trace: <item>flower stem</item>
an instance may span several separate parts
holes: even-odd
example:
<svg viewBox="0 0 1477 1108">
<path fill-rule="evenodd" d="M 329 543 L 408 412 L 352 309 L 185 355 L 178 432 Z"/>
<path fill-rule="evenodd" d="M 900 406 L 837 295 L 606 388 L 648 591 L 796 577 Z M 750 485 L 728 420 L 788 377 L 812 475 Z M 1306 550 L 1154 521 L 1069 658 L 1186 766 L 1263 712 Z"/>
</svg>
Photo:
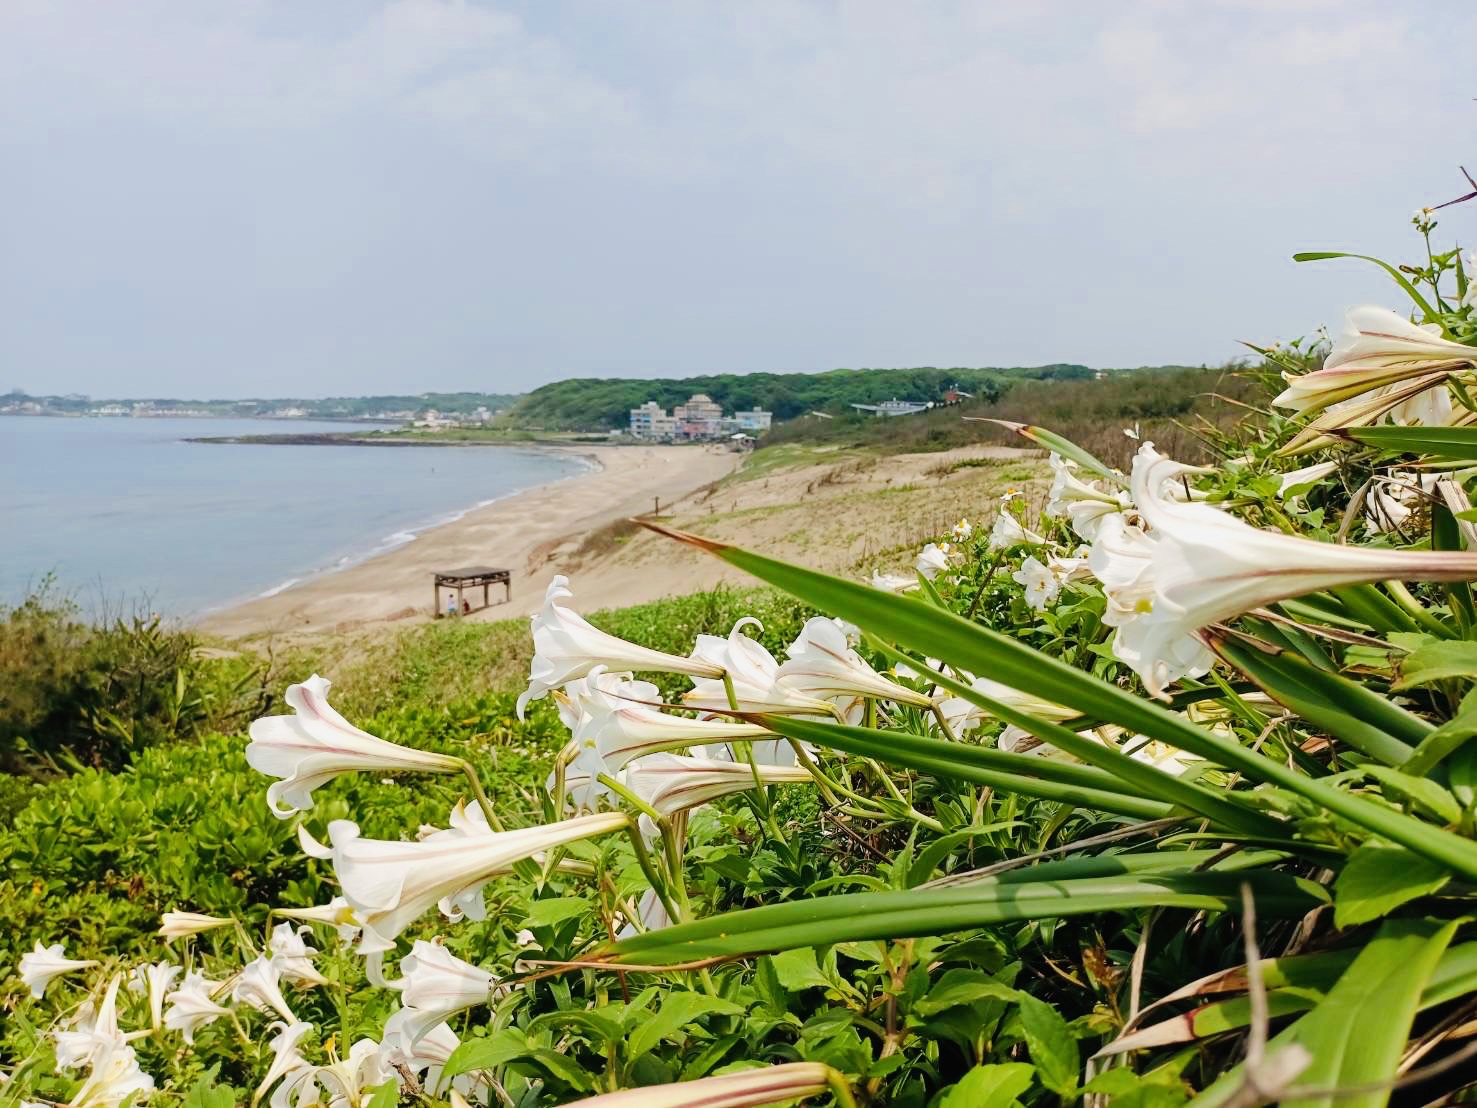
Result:
<svg viewBox="0 0 1477 1108">
<path fill-rule="evenodd" d="M 468 781 L 475 798 L 490 828 L 495 831 L 503 831 L 504 828 L 494 811 L 490 800 L 486 794 L 474 768 L 468 760 L 459 758 L 457 762 Z"/>
</svg>

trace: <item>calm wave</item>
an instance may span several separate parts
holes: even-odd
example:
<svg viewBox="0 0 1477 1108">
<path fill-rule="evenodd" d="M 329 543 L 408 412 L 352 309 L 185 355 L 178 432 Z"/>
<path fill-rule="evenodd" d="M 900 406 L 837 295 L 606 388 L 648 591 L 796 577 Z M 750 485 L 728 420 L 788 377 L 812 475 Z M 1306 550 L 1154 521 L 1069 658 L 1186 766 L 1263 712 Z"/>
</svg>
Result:
<svg viewBox="0 0 1477 1108">
<path fill-rule="evenodd" d="M 70 419 L 0 416 L 0 603 L 13 603 L 49 572 L 91 612 L 145 603 L 154 610 L 183 618 L 282 588 L 314 574 L 339 568 L 413 539 L 419 532 L 509 494 L 583 471 L 587 464 L 576 458 L 513 448 L 372 448 L 198 444 L 182 441 L 190 436 L 352 430 L 363 425 L 295 420 L 287 423 L 209 419 Z"/>
</svg>

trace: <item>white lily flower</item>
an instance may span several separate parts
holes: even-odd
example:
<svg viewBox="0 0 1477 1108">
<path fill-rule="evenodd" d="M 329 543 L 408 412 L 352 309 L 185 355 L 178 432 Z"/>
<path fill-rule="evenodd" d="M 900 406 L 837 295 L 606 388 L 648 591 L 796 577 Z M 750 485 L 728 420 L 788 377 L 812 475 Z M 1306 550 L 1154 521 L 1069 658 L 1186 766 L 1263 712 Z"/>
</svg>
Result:
<svg viewBox="0 0 1477 1108">
<path fill-rule="evenodd" d="M 989 678 L 973 678 L 968 674 L 960 672 L 957 676 L 979 694 L 999 702 L 1009 707 L 1051 722 L 1061 722 L 1080 715 L 1077 711 L 1022 692 Z M 940 710 L 951 729 L 957 734 L 962 734 L 979 726 L 984 719 L 990 718 L 985 709 L 962 697 L 951 696 L 940 703 Z"/>
<path fill-rule="evenodd" d="M 696 719 L 676 715 L 607 695 L 592 695 L 583 702 L 583 713 L 572 740 L 579 750 L 574 765 L 593 776 L 614 773 L 634 758 L 664 750 L 723 742 L 734 739 L 773 738 L 772 733 L 755 724 L 715 719 Z"/>
<path fill-rule="evenodd" d="M 195 1031 L 228 1013 L 229 1009 L 217 1003 L 214 998 L 222 984 L 208 980 L 199 970 L 191 970 L 185 976 L 179 987 L 166 997 L 169 1008 L 163 1018 L 163 1027 L 181 1032 L 186 1043 L 193 1044 Z"/>
<path fill-rule="evenodd" d="M 60 976 L 98 965 L 95 960 L 75 960 L 66 958 L 63 944 L 57 943 L 47 947 L 37 940 L 33 951 L 23 954 L 19 960 L 18 971 L 23 984 L 30 990 L 33 998 L 40 999 L 51 982 Z"/>
<path fill-rule="evenodd" d="M 1040 545 L 1045 542 L 1044 538 L 1022 525 L 1015 515 L 1002 505 L 996 516 L 986 547 L 993 552 L 1020 545 Z"/>
<path fill-rule="evenodd" d="M 673 922 L 664 904 L 654 889 L 647 889 L 642 895 L 637 905 L 638 921 L 626 921 L 617 934 L 617 939 L 622 940 L 640 933 L 658 930 L 671 926 Z"/>
<path fill-rule="evenodd" d="M 285 1082 L 272 1099 L 273 1108 L 287 1104 L 287 1095 L 304 1081 L 311 1078 L 316 1069 L 306 1060 L 300 1049 L 303 1040 L 314 1031 L 313 1025 L 305 1022 L 273 1023 L 270 1029 L 278 1031 L 269 1045 L 274 1055 L 272 1064 L 252 1096 L 252 1105 L 256 1105 L 279 1080 Z"/>
<path fill-rule="evenodd" d="M 784 714 L 831 715 L 829 703 L 803 694 L 779 676 L 780 666 L 763 644 L 743 633 L 743 628 L 749 624 L 762 628 L 762 624 L 752 617 L 745 617 L 736 622 L 727 639 L 709 635 L 698 635 L 693 655 L 723 668 L 732 684 L 738 710 Z M 693 709 L 722 712 L 731 708 L 723 681 L 710 678 L 692 678 L 694 688 L 683 695 L 682 702 Z"/>
<path fill-rule="evenodd" d="M 874 571 L 871 580 L 871 586 L 887 592 L 900 593 L 919 588 L 917 577 L 903 574 L 888 574 L 878 571 Z"/>
<path fill-rule="evenodd" d="M 1309 421 L 1293 439 L 1279 449 L 1278 454 L 1285 456 L 1299 455 L 1340 441 L 1335 432 L 1343 429 L 1376 425 L 1396 412 L 1421 412 L 1429 402 L 1421 397 L 1434 389 L 1446 389 L 1447 371 L 1441 371 L 1372 390 L 1348 400 L 1333 404 Z"/>
<path fill-rule="evenodd" d="M 1087 542 L 1094 541 L 1104 516 L 1125 511 L 1130 505 L 1125 491 L 1106 491 L 1098 481 L 1083 479 L 1076 474 L 1077 464 L 1053 452 L 1050 456 L 1053 480 L 1044 514 L 1049 518 L 1067 518 L 1074 532 Z"/>
<path fill-rule="evenodd" d="M 116 998 L 123 975 L 115 974 L 110 980 L 98 1005 L 94 1007 L 90 999 L 81 1005 L 68 1030 L 52 1031 L 56 1067 L 65 1070 L 91 1064 L 98 1057 L 114 1046 L 127 1044 L 127 1036 L 120 1030 L 117 1017 Z"/>
<path fill-rule="evenodd" d="M 1150 569 L 1114 604 L 1129 606 L 1137 617 L 1119 627 L 1114 653 L 1135 667 L 1152 695 L 1162 695 L 1170 674 L 1184 659 L 1182 642 L 1200 628 L 1280 600 L 1338 586 L 1391 579 L 1441 581 L 1477 578 L 1477 555 L 1455 552 L 1397 551 L 1320 542 L 1260 530 L 1208 504 L 1165 500 L 1154 492 L 1165 476 L 1183 472 L 1188 468 L 1161 456 L 1146 442 L 1135 461 L 1132 479 L 1134 498 L 1153 535 Z"/>
<path fill-rule="evenodd" d="M 915 570 L 925 578 L 933 581 L 941 573 L 947 573 L 952 569 L 949 559 L 949 551 L 947 547 L 930 542 L 920 552 L 915 561 Z"/>
<path fill-rule="evenodd" d="M 164 1001 L 176 977 L 183 972 L 181 966 L 162 961 L 158 963 L 141 965 L 134 969 L 129 982 L 129 990 L 136 995 L 147 995 L 151 1016 L 151 1028 L 158 1030 L 162 1025 Z"/>
<path fill-rule="evenodd" d="M 1286 499 L 1292 491 L 1317 483 L 1337 470 L 1339 463 L 1335 461 L 1327 461 L 1288 471 L 1279 476 L 1278 498 Z"/>
<path fill-rule="evenodd" d="M 380 1043 L 366 1038 L 354 1042 L 347 1055 L 317 1069 L 314 1076 L 330 1092 L 329 1085 L 337 1089 L 337 1094 L 330 1097 L 329 1108 L 365 1108 L 369 1102 L 369 1095 L 372 1090 L 398 1076 L 381 1062 Z"/>
<path fill-rule="evenodd" d="M 309 930 L 305 927 L 296 928 L 290 923 L 285 922 L 274 926 L 269 939 L 269 951 L 283 979 L 298 985 L 327 985 L 327 981 L 310 961 L 310 956 L 319 952 L 304 941 L 301 932 Z"/>
<path fill-rule="evenodd" d="M 289 686 L 284 698 L 295 714 L 262 717 L 250 724 L 250 742 L 245 751 L 248 764 L 263 775 L 282 778 L 268 788 L 267 803 L 277 817 L 287 819 L 295 812 L 312 809 L 312 790 L 345 773 L 360 771 L 415 771 L 437 773 L 461 773 L 461 762 L 449 756 L 404 747 L 376 737 L 352 725 L 330 706 L 327 698 L 330 682 L 315 674 L 308 681 Z"/>
<path fill-rule="evenodd" d="M 558 575 L 550 582 L 542 609 L 531 619 L 535 650 L 528 689 L 517 699 L 517 714 L 521 720 L 528 702 L 541 698 L 553 689 L 585 676 L 598 665 L 618 670 L 670 672 L 707 677 L 721 677 L 723 673 L 708 663 L 659 652 L 624 640 L 597 629 L 562 602 L 573 598 L 566 576 Z"/>
<path fill-rule="evenodd" d="M 136 1054 L 132 1047 L 121 1041 L 107 1045 L 93 1057 L 91 1073 L 69 1103 L 69 1108 L 115 1108 L 133 1098 L 145 1099 L 154 1090 L 154 1079 L 140 1068 Z"/>
<path fill-rule="evenodd" d="M 872 669 L 848 643 L 845 633 L 831 620 L 824 617 L 813 617 L 804 624 L 799 635 L 787 648 L 788 660 L 779 669 L 780 678 L 803 693 L 838 704 L 849 718 L 859 712 L 859 698 L 885 699 L 926 709 L 932 705 L 926 696 L 890 681 Z"/>
<path fill-rule="evenodd" d="M 333 868 L 347 902 L 364 928 L 358 950 L 366 954 L 389 950 L 403 929 L 439 902 L 444 913 L 453 918 L 484 919 L 487 914 L 480 890 L 490 878 L 510 870 L 514 863 L 571 841 L 622 829 L 629 823 L 623 812 L 593 814 L 542 826 L 498 832 L 475 832 L 456 827 L 436 833 L 419 842 L 387 841 L 361 838 L 357 823 L 335 820 L 328 826 L 334 854 Z"/>
<path fill-rule="evenodd" d="M 413 1047 L 423 1035 L 453 1014 L 475 1006 L 488 1003 L 498 989 L 497 979 L 490 973 L 457 957 L 440 944 L 417 939 L 411 953 L 401 960 L 401 1001 L 407 1014 L 403 1019 L 403 1026 L 409 1045 Z"/>
<path fill-rule="evenodd" d="M 588 1108 L 734 1108 L 785 1103 L 825 1093 L 833 1070 L 821 1063 L 794 1062 L 668 1084 L 652 1085 L 590 1097 L 567 1103 Z"/>
<path fill-rule="evenodd" d="M 377 1062 L 389 1072 L 399 1072 L 402 1068 L 416 1075 L 424 1074 L 421 1084 L 426 1092 L 434 1095 L 440 1091 L 442 1070 L 460 1041 L 448 1023 L 443 1022 L 420 1033 L 413 1040 L 408 1031 L 415 1013 L 402 1007 L 391 1015 L 383 1028 Z M 475 1074 L 465 1074 L 454 1079 L 453 1084 L 464 1094 L 470 1095 L 475 1087 Z"/>
<path fill-rule="evenodd" d="M 805 767 L 757 764 L 657 753 L 631 763 L 624 773 L 624 783 L 631 791 L 664 817 L 705 804 L 717 798 L 755 788 L 756 784 L 810 783 L 813 779 Z M 648 817 L 643 815 L 643 830 L 653 833 Z"/>
<path fill-rule="evenodd" d="M 230 925 L 235 921 L 233 919 L 188 912 L 164 912 L 161 918 L 161 925 L 157 935 L 167 941 Z"/>
<path fill-rule="evenodd" d="M 328 904 L 306 908 L 274 908 L 274 914 L 292 919 L 333 926 L 340 941 L 352 941 L 358 936 L 360 929 L 352 910 L 342 896 L 335 896 Z M 322 855 L 325 859 L 332 859 L 332 850 L 324 847 Z"/>
<path fill-rule="evenodd" d="M 281 970 L 270 957 L 263 955 L 246 965 L 239 974 L 232 988 L 232 999 L 263 1012 L 275 1011 L 291 1024 L 298 1022 L 281 991 Z"/>
<path fill-rule="evenodd" d="M 1347 312 L 1343 329 L 1320 370 L 1300 375 L 1283 374 L 1289 385 L 1272 403 L 1308 415 L 1340 402 L 1406 380 L 1477 363 L 1477 348 L 1443 339 L 1436 324 L 1420 326 L 1387 309 L 1363 305 Z"/>
</svg>

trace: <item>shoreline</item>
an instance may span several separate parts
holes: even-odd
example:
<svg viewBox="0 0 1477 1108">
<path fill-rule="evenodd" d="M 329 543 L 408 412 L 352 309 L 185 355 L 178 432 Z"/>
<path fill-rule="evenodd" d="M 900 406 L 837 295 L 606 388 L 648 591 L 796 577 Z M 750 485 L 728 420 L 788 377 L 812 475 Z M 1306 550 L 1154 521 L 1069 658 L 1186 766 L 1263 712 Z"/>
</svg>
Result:
<svg viewBox="0 0 1477 1108">
<path fill-rule="evenodd" d="M 538 602 L 561 560 L 573 553 L 588 534 L 635 515 L 649 514 L 657 497 L 664 510 L 736 470 L 744 455 L 697 446 L 612 446 L 591 444 L 407 442 L 415 446 L 492 445 L 536 450 L 581 458 L 592 468 L 472 506 L 452 519 L 428 525 L 406 541 L 340 567 L 329 568 L 194 617 L 191 623 L 200 632 L 228 639 L 349 631 L 377 624 L 425 622 L 431 617 L 432 573 L 474 565 L 493 565 L 511 570 L 513 577 L 510 600 L 472 613 L 470 619 L 500 619 L 523 614 Z M 360 445 L 340 439 L 330 439 L 328 445 Z"/>
</svg>

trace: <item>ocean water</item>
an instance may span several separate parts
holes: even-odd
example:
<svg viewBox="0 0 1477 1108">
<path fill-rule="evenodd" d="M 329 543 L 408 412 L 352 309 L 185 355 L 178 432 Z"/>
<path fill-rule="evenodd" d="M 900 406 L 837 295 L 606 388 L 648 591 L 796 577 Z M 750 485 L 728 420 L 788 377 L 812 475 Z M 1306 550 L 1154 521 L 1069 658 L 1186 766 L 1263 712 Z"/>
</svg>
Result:
<svg viewBox="0 0 1477 1108">
<path fill-rule="evenodd" d="M 586 461 L 520 448 L 398 448 L 201 444 L 182 441 L 193 436 L 351 430 L 370 426 L 339 423 L 211 419 L 82 419 L 0 416 L 0 603 L 14 603 L 48 573 L 91 614 L 140 607 L 184 619 L 281 588 L 415 539 L 417 533 L 512 493 L 585 471 Z"/>
</svg>

